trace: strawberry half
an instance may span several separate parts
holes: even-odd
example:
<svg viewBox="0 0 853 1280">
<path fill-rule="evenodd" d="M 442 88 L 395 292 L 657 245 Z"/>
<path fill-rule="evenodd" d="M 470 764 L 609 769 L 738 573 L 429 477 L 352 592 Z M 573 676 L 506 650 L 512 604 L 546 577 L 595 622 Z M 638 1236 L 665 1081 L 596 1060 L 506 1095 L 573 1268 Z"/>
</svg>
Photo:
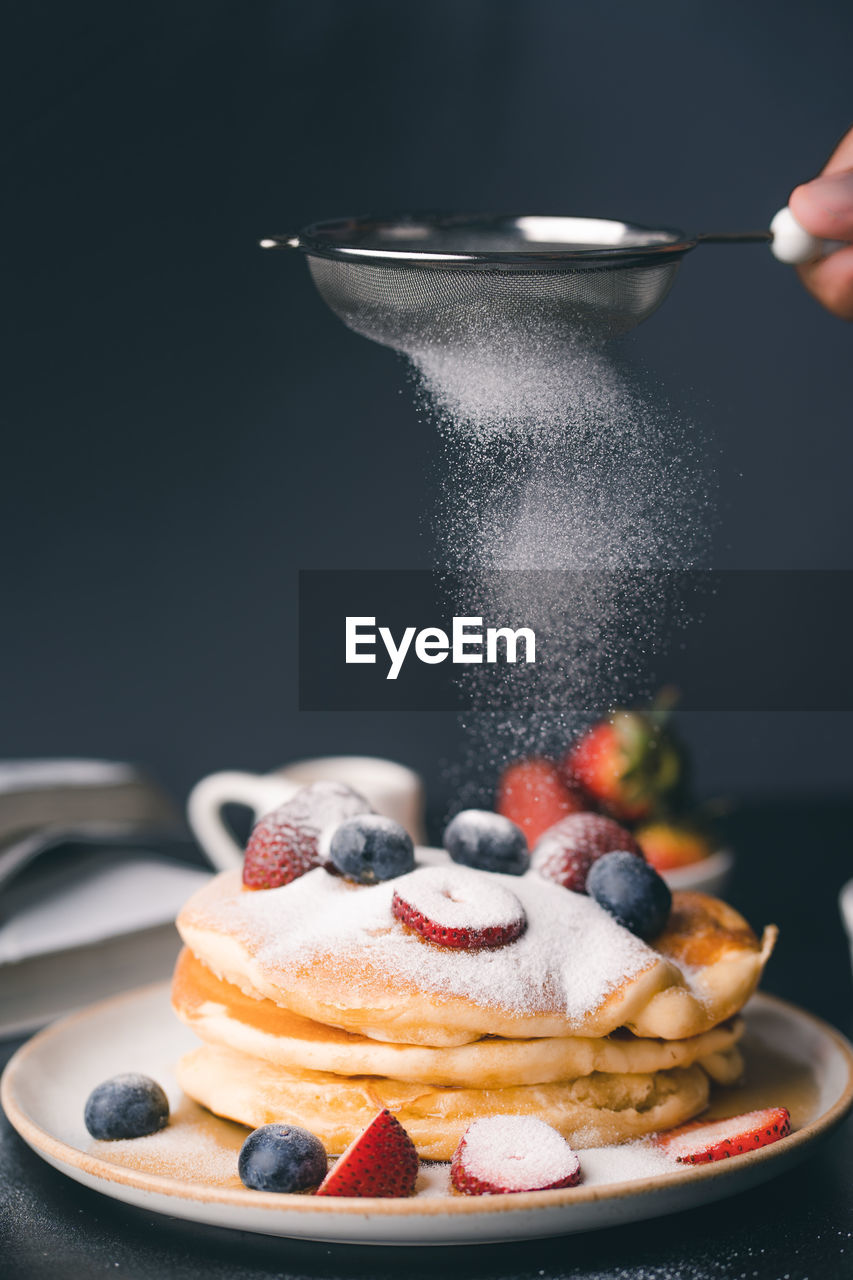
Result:
<svg viewBox="0 0 853 1280">
<path fill-rule="evenodd" d="M 387 1109 L 382 1109 L 364 1132 L 352 1142 L 328 1174 L 316 1192 L 318 1196 L 375 1197 L 406 1197 L 413 1194 L 419 1167 L 419 1159 L 413 1142 L 401 1124 Z"/>
<path fill-rule="evenodd" d="M 655 1138 L 656 1145 L 679 1162 L 701 1164 L 721 1160 L 768 1145 L 788 1135 L 791 1129 L 789 1112 L 783 1106 L 753 1111 L 715 1122 L 694 1121 Z"/>
<path fill-rule="evenodd" d="M 470 1195 L 510 1194 L 528 1191 L 547 1190 L 576 1185 L 580 1178 L 580 1163 L 577 1156 L 559 1132 L 538 1118 L 531 1116 L 498 1115 L 478 1120 L 469 1125 L 451 1161 L 451 1184 L 457 1192 Z"/>
<path fill-rule="evenodd" d="M 532 854 L 530 866 L 540 874 L 579 894 L 585 892 L 588 873 L 594 862 L 606 853 L 624 851 L 643 857 L 640 847 L 632 834 L 613 819 L 594 813 L 572 814 L 563 819 L 542 836 Z"/>
<path fill-rule="evenodd" d="M 364 797 L 345 784 L 333 782 L 317 782 L 300 790 L 292 799 L 261 818 L 252 831 L 246 850 L 243 871 L 243 884 L 250 889 L 271 889 L 290 883 L 321 863 L 326 854 L 321 844 L 345 818 L 373 811 Z"/>
<path fill-rule="evenodd" d="M 579 787 L 570 785 L 563 779 L 557 766 L 544 758 L 533 758 L 510 764 L 501 776 L 495 806 L 498 813 L 512 821 L 523 830 L 531 849 L 545 831 L 569 814 L 585 810 L 591 807 Z"/>
<path fill-rule="evenodd" d="M 523 906 L 516 896 L 491 874 L 454 866 L 421 868 L 400 879 L 392 897 L 392 914 L 426 940 L 447 948 L 474 950 L 504 946 L 518 938 L 526 930 L 527 921 Z"/>
</svg>

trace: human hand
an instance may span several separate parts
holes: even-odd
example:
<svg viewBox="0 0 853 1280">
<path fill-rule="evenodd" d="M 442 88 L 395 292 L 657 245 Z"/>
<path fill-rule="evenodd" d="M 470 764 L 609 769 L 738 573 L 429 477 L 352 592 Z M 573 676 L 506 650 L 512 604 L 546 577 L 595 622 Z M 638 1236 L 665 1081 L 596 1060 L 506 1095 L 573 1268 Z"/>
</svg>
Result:
<svg viewBox="0 0 853 1280">
<path fill-rule="evenodd" d="M 849 246 L 835 251 L 822 259 L 799 266 L 797 271 L 806 288 L 831 313 L 848 321 L 853 320 L 853 128 L 841 141 L 818 178 L 797 187 L 791 194 L 789 205 L 795 217 L 809 233 L 821 238 L 849 242 Z"/>
</svg>

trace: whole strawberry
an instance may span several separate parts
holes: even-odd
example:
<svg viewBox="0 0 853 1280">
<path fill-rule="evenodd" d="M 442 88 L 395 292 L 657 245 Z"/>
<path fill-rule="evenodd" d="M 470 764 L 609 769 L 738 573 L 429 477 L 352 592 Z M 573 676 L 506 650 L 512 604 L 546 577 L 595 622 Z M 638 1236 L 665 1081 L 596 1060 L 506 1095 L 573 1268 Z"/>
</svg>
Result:
<svg viewBox="0 0 853 1280">
<path fill-rule="evenodd" d="M 531 856 L 531 867 L 541 875 L 575 892 L 585 893 L 588 874 L 593 864 L 606 853 L 624 851 L 642 858 L 643 854 L 633 835 L 613 819 L 594 813 L 571 814 L 559 822 L 541 837 Z"/>
<path fill-rule="evenodd" d="M 501 776 L 495 805 L 497 812 L 507 818 L 521 828 L 527 839 L 528 847 L 532 848 L 543 833 L 565 816 L 588 809 L 590 805 L 577 786 L 568 784 L 554 763 L 543 758 L 530 758 L 511 763 Z"/>
<path fill-rule="evenodd" d="M 579 785 L 593 798 L 596 805 L 621 821 L 640 821 L 670 806 L 685 781 L 685 755 L 664 722 L 660 712 L 617 711 L 607 720 L 596 724 L 581 737 L 565 758 L 563 768 L 565 779 Z"/>
<path fill-rule="evenodd" d="M 348 817 L 373 812 L 365 798 L 346 784 L 324 781 L 302 788 L 292 799 L 261 818 L 252 831 L 246 850 L 243 871 L 243 885 L 253 889 L 270 889 L 288 884 L 323 862 L 326 852 L 325 846 L 336 827 Z"/>
</svg>

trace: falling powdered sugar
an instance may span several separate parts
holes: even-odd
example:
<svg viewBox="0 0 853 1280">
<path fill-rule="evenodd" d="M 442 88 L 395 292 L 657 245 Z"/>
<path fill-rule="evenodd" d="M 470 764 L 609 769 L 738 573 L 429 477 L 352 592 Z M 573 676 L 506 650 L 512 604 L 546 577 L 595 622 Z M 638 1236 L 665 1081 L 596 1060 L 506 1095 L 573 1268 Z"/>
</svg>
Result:
<svg viewBox="0 0 853 1280">
<path fill-rule="evenodd" d="M 555 337 L 546 325 L 500 328 L 491 316 L 486 330 L 411 354 L 420 405 L 441 429 L 443 457 L 434 522 L 440 563 L 455 579 L 449 587 L 454 613 L 484 617 L 491 624 L 531 627 L 537 635 L 537 662 L 521 668 L 466 668 L 459 679 L 469 711 L 462 721 L 469 737 L 457 792 L 460 805 L 484 798 L 477 776 L 492 784 L 497 768 L 508 759 L 529 753 L 560 751 L 589 719 L 615 705 L 649 696 L 659 675 L 649 669 L 651 657 L 665 651 L 673 627 L 680 623 L 675 572 L 696 565 L 705 546 L 708 476 L 689 428 L 655 391 L 654 403 L 637 380 L 601 347 Z"/>
<path fill-rule="evenodd" d="M 489 331 L 478 340 L 469 335 L 467 341 L 426 348 L 410 356 L 426 406 L 445 431 L 462 433 L 476 443 L 562 428 L 567 422 L 600 427 L 610 418 L 627 416 L 631 405 L 626 386 L 613 376 L 613 365 L 600 349 L 579 339 L 576 343 L 556 342 L 548 329 L 528 328 L 523 333 L 515 328 L 500 332 L 492 321 Z"/>
</svg>

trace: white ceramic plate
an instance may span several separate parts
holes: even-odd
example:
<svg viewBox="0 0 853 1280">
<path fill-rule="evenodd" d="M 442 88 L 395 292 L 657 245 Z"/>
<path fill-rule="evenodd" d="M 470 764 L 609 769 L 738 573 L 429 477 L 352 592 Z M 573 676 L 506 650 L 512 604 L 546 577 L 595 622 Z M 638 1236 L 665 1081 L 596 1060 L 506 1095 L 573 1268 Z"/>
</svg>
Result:
<svg viewBox="0 0 853 1280">
<path fill-rule="evenodd" d="M 675 868 L 662 873 L 671 889 L 698 891 L 717 896 L 722 894 L 728 881 L 734 862 L 734 856 L 729 850 L 721 849 L 698 861 L 679 868 Z"/>
<path fill-rule="evenodd" d="M 612 1149 L 614 1170 L 621 1181 L 608 1180 L 606 1150 L 595 1154 L 597 1174 L 573 1189 L 490 1197 L 465 1197 L 446 1194 L 446 1166 L 433 1166 L 417 1196 L 406 1200 L 327 1199 L 255 1192 L 242 1187 L 236 1175 L 236 1156 L 247 1130 L 212 1116 L 181 1095 L 172 1075 L 172 1063 L 196 1040 L 171 1014 L 167 985 L 157 984 L 92 1006 L 39 1033 L 15 1054 L 2 1077 L 2 1103 L 12 1124 L 37 1154 L 69 1177 L 106 1195 L 150 1211 L 241 1230 L 322 1241 L 401 1245 L 483 1243 L 563 1234 L 649 1218 L 717 1200 L 767 1180 L 798 1162 L 843 1119 L 853 1100 L 853 1049 L 837 1031 L 796 1007 L 768 996 L 756 996 L 747 1008 L 747 1082 L 737 1089 L 719 1090 L 712 1114 L 730 1115 L 761 1106 L 784 1105 L 791 1111 L 794 1133 L 772 1145 L 721 1163 L 695 1167 L 670 1167 L 651 1177 L 641 1164 L 639 1175 L 626 1180 L 625 1148 Z M 85 1099 L 95 1084 L 120 1071 L 144 1071 L 163 1083 L 173 1105 L 171 1125 L 159 1134 L 125 1143 L 96 1143 L 86 1133 L 82 1119 Z"/>
</svg>

